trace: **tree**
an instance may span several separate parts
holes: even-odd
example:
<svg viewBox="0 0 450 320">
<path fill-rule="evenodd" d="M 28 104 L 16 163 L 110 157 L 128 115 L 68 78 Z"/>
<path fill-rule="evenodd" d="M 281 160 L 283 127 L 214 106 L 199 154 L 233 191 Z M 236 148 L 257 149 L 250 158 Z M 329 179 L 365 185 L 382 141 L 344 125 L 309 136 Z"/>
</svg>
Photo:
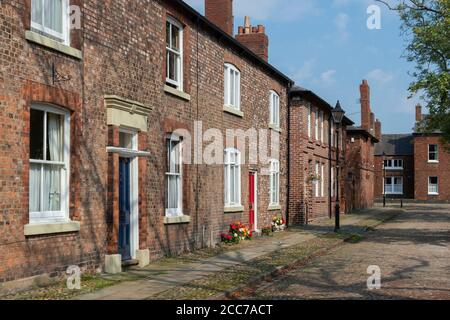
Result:
<svg viewBox="0 0 450 320">
<path fill-rule="evenodd" d="M 409 88 L 411 95 L 419 94 L 426 103 L 429 111 L 429 115 L 421 128 L 427 132 L 438 130 L 442 132 L 444 142 L 450 145 L 450 75 L 449 70 L 450 48 L 450 0 L 401 0 L 394 4 L 381 0 L 375 0 L 384 4 L 390 9 L 398 12 L 402 22 L 401 30 L 407 41 L 405 56 L 408 61 L 415 63 L 415 70 L 411 73 L 414 79 Z"/>
</svg>

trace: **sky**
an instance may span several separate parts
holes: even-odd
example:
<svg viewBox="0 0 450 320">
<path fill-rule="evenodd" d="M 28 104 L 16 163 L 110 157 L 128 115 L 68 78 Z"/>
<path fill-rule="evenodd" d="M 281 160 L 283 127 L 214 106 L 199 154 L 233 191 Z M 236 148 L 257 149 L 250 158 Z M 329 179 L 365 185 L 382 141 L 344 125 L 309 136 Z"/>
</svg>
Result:
<svg viewBox="0 0 450 320">
<path fill-rule="evenodd" d="M 410 133 L 415 122 L 415 105 L 421 101 L 418 97 L 409 98 L 408 86 L 413 79 L 409 74 L 415 67 L 403 58 L 406 43 L 401 35 L 398 15 L 372 0 L 234 0 L 235 28 L 244 24 L 244 16 L 250 16 L 252 25 L 264 24 L 270 41 L 269 54 L 269 62 L 301 86 L 311 90 L 334 106 L 339 99 L 349 118 L 360 125 L 359 85 L 363 79 L 367 79 L 371 88 L 372 100 L 372 109 L 383 126 L 383 133 Z M 378 4 L 381 9 L 381 29 L 370 30 L 367 26 L 367 21 L 371 15 L 367 13 L 368 6 Z M 201 13 L 204 14 L 204 0 L 184 0 Z"/>
</svg>

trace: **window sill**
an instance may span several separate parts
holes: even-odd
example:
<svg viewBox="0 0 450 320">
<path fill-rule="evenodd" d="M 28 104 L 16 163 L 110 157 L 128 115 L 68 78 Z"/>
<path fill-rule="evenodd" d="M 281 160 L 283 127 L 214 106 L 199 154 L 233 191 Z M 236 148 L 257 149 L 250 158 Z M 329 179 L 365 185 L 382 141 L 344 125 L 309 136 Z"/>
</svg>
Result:
<svg viewBox="0 0 450 320">
<path fill-rule="evenodd" d="M 224 106 L 223 109 L 224 112 L 243 118 L 244 117 L 244 113 L 243 112 L 232 107 L 226 106 Z"/>
<path fill-rule="evenodd" d="M 186 101 L 190 101 L 191 100 L 191 96 L 188 94 L 184 92 L 167 85 L 166 83 L 164 86 L 164 92 L 165 92 L 174 96 L 182 99 Z"/>
<path fill-rule="evenodd" d="M 224 213 L 237 213 L 244 212 L 244 207 L 242 206 L 231 206 L 229 207 L 224 207 Z"/>
<path fill-rule="evenodd" d="M 52 39 L 33 31 L 27 30 L 25 33 L 25 38 L 29 41 L 51 49 L 80 60 L 82 59 L 82 51 L 63 44 L 56 41 Z"/>
<path fill-rule="evenodd" d="M 182 215 L 184 216 L 172 217 L 165 217 L 164 219 L 164 223 L 165 225 L 182 224 L 186 224 L 191 222 L 191 218 L 190 216 Z"/>
<path fill-rule="evenodd" d="M 431 164 L 439 164 L 439 161 L 435 161 L 429 160 L 428 163 Z"/>
<path fill-rule="evenodd" d="M 281 205 L 271 205 L 268 207 L 268 211 L 275 211 L 280 210 L 282 209 Z"/>
<path fill-rule="evenodd" d="M 439 196 L 439 193 L 428 193 L 428 196 Z"/>
<path fill-rule="evenodd" d="M 31 236 L 44 235 L 64 233 L 79 232 L 81 228 L 80 222 L 75 221 L 71 221 L 66 223 L 38 224 L 31 224 L 25 225 L 24 232 L 25 236 Z"/>
<path fill-rule="evenodd" d="M 279 133 L 282 133 L 282 129 L 278 126 L 273 124 L 271 124 L 269 125 L 269 129 L 270 129 Z"/>
</svg>

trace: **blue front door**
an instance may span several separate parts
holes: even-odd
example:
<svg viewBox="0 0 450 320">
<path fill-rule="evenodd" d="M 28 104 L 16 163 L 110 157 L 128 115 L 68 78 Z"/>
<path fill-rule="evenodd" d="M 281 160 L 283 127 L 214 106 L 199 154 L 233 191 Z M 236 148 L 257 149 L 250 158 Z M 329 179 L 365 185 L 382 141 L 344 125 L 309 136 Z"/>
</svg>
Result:
<svg viewBox="0 0 450 320">
<path fill-rule="evenodd" d="M 122 256 L 122 261 L 131 260 L 131 248 L 130 244 L 131 236 L 130 220 L 131 216 L 130 185 L 130 159 L 124 158 L 120 158 L 119 165 L 119 252 Z"/>
</svg>

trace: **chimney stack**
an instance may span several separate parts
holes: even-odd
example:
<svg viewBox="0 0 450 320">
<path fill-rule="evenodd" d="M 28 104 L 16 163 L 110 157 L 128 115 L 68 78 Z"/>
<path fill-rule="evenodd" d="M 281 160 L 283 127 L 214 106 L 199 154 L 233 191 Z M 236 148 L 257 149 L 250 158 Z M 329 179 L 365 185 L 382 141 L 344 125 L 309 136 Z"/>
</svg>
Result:
<svg viewBox="0 0 450 320">
<path fill-rule="evenodd" d="M 419 103 L 416 107 L 416 122 L 418 122 L 422 121 L 422 107 Z"/>
<path fill-rule="evenodd" d="M 375 123 L 375 134 L 376 138 L 380 141 L 382 140 L 382 126 L 381 122 L 377 119 Z"/>
<path fill-rule="evenodd" d="M 247 15 L 245 18 L 244 26 L 240 26 L 238 29 L 238 34 L 236 37 L 237 40 L 247 47 L 257 55 L 267 62 L 268 61 L 269 39 L 265 32 L 265 27 L 262 25 L 252 27 L 250 23 L 250 19 Z"/>
<path fill-rule="evenodd" d="M 369 132 L 375 135 L 375 115 L 372 111 L 370 114 L 370 129 L 371 131 Z"/>
<path fill-rule="evenodd" d="M 363 80 L 362 84 L 360 85 L 361 103 L 361 127 L 367 131 L 370 132 L 371 126 L 371 117 L 370 96 L 370 88 L 368 84 L 367 80 Z"/>
<path fill-rule="evenodd" d="M 234 27 L 233 4 L 233 0 L 205 0 L 205 14 L 206 18 L 215 24 L 231 36 L 235 35 L 234 34 Z"/>
</svg>

